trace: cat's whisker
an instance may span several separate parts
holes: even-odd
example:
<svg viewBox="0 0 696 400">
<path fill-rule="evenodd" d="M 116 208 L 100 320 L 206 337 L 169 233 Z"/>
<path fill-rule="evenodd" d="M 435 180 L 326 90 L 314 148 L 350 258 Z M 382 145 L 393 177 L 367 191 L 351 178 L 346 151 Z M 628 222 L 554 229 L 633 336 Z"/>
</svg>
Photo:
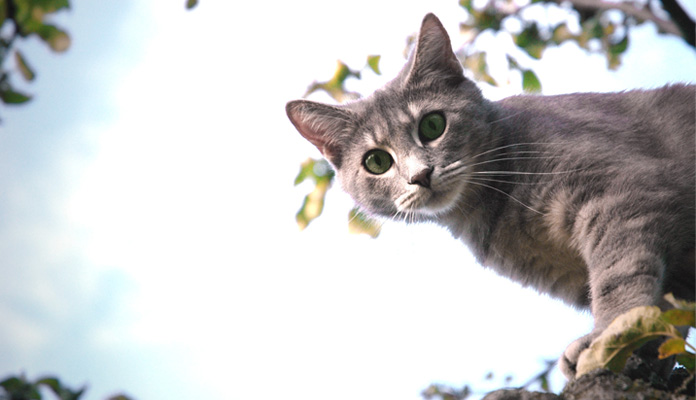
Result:
<svg viewBox="0 0 696 400">
<path fill-rule="evenodd" d="M 486 177 L 480 177 L 470 176 L 466 179 L 487 182 L 492 182 L 509 184 L 518 185 L 534 185 L 546 183 L 550 181 L 541 181 L 527 182 L 523 182 L 511 180 L 493 179 Z"/>
<path fill-rule="evenodd" d="M 551 145 L 561 145 L 565 142 L 559 142 L 555 143 L 549 142 L 530 142 L 526 143 L 520 143 L 510 144 L 493 148 L 489 150 L 479 153 L 469 159 L 474 159 L 484 155 L 492 153 L 498 151 L 510 148 L 522 146 L 528 146 Z M 524 151 L 523 149 L 519 151 Z"/>
<path fill-rule="evenodd" d="M 586 168 L 581 168 L 577 169 L 569 170 L 565 171 L 543 172 L 536 172 L 514 171 L 473 171 L 469 174 L 476 174 L 492 176 L 498 175 L 502 176 L 513 175 L 559 175 L 577 172 L 586 170 Z"/>
<path fill-rule="evenodd" d="M 550 156 L 546 157 L 516 157 L 498 158 L 467 165 L 468 168 L 475 166 L 483 165 L 497 162 L 506 161 L 532 160 L 547 159 L 551 159 L 560 158 L 560 156 Z"/>
<path fill-rule="evenodd" d="M 506 192 L 502 190 L 492 186 L 483 183 L 470 180 L 467 180 L 467 182 L 476 185 L 488 188 L 504 195 L 531 211 L 536 213 L 540 215 L 545 215 L 545 214 L 535 209 L 528 205 Z"/>
</svg>

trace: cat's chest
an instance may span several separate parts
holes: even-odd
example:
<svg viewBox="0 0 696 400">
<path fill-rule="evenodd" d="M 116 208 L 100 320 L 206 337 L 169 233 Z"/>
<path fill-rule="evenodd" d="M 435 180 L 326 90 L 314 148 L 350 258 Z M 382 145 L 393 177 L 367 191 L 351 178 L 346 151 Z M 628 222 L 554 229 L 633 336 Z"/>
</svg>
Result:
<svg viewBox="0 0 696 400">
<path fill-rule="evenodd" d="M 488 248 L 482 261 L 484 265 L 495 270 L 500 274 L 527 286 L 560 299 L 571 305 L 582 307 L 587 305 L 587 268 L 581 256 L 564 237 L 556 234 L 549 223 L 550 216 L 511 212 L 503 214 L 485 244 Z"/>
</svg>

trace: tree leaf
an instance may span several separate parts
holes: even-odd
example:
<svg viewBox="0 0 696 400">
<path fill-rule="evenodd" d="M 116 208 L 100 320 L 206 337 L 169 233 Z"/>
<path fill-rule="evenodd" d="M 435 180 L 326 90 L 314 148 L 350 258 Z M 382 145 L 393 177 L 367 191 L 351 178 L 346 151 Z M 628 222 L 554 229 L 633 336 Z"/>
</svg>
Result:
<svg viewBox="0 0 696 400">
<path fill-rule="evenodd" d="M 379 68 L 379 64 L 381 57 L 380 55 L 372 55 L 367 57 L 367 63 L 370 69 L 378 75 L 381 75 L 381 72 Z"/>
<path fill-rule="evenodd" d="M 11 89 L 7 89 L 3 90 L 0 90 L 0 100 L 7 104 L 20 104 L 30 101 L 31 97 L 25 94 L 15 91 Z"/>
<path fill-rule="evenodd" d="M 53 51 L 58 52 L 63 52 L 67 50 L 70 46 L 71 40 L 68 34 L 64 31 L 60 29 L 53 25 L 47 24 L 43 24 L 37 31 L 37 33 L 49 46 Z"/>
<path fill-rule="evenodd" d="M 686 352 L 685 345 L 685 340 L 682 338 L 670 338 L 663 342 L 658 349 L 659 353 L 658 358 L 662 359 L 678 354 Z"/>
<path fill-rule="evenodd" d="M 351 70 L 345 63 L 338 61 L 338 64 L 333 76 L 329 81 L 323 82 L 314 82 L 308 89 L 304 96 L 304 98 L 319 90 L 323 90 L 338 102 L 342 102 L 348 99 L 352 99 L 360 96 L 356 93 L 346 91 L 344 85 L 347 78 L 352 77 L 360 78 L 360 72 Z"/>
<path fill-rule="evenodd" d="M 621 371 L 630 355 L 648 341 L 665 336 L 674 338 L 681 336 L 675 327 L 661 319 L 661 310 L 655 306 L 636 307 L 618 317 L 591 343 L 590 347 L 582 352 L 578 361 L 576 378 L 597 368 L 607 368 L 615 372 Z"/>
<path fill-rule="evenodd" d="M 666 311 L 662 315 L 662 319 L 666 322 L 676 326 L 694 326 L 695 322 L 696 316 L 693 311 L 684 310 L 678 309 L 671 309 Z"/>
<path fill-rule="evenodd" d="M 315 187 L 309 194 L 305 196 L 302 206 L 296 215 L 296 220 L 298 225 L 301 230 L 305 229 L 309 223 L 321 215 L 324 205 L 325 196 L 332 183 L 335 174 L 326 160 L 316 160 L 310 158 L 301 164 L 300 172 L 295 180 L 295 185 L 302 183 L 307 179 L 311 179 L 315 182 Z"/>
<path fill-rule="evenodd" d="M 15 60 L 21 74 L 26 81 L 31 81 L 35 79 L 35 73 L 28 64 L 23 56 L 18 49 L 15 53 Z"/>
<path fill-rule="evenodd" d="M 190 9 L 188 10 L 195 8 L 198 4 L 198 0 L 187 0 L 186 5 L 186 9 Z"/>
<path fill-rule="evenodd" d="M 531 70 L 523 70 L 523 89 L 527 92 L 535 93 L 541 91 L 541 84 L 536 74 Z"/>
<path fill-rule="evenodd" d="M 684 366 L 687 370 L 693 374 L 696 369 L 696 355 L 686 352 L 687 353 L 678 354 L 676 357 L 676 361 L 680 364 Z"/>
<path fill-rule="evenodd" d="M 349 213 L 349 232 L 353 234 L 366 234 L 374 238 L 378 237 L 381 231 L 381 224 L 377 221 L 363 213 L 357 208 L 353 208 Z"/>
<path fill-rule="evenodd" d="M 669 293 L 664 296 L 664 299 L 677 309 L 693 311 L 696 312 L 696 303 L 690 302 L 684 300 L 676 299 L 673 293 Z"/>
</svg>

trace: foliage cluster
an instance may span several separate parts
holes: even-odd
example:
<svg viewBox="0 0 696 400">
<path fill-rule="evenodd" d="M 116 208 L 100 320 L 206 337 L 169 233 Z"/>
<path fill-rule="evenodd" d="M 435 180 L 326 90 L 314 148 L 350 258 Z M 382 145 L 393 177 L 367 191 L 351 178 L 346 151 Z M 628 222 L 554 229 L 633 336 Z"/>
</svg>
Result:
<svg viewBox="0 0 696 400">
<path fill-rule="evenodd" d="M 652 1 L 630 0 L 616 1 L 586 0 L 459 0 L 459 6 L 465 10 L 467 16 L 459 26 L 466 43 L 455 53 L 474 80 L 496 86 L 502 82 L 509 82 L 512 74 L 520 74 L 523 91 L 539 93 L 542 89 L 541 81 L 533 69 L 533 61 L 541 59 L 547 48 L 573 42 L 586 52 L 604 54 L 609 69 L 617 69 L 621 63 L 621 57 L 629 47 L 629 34 L 631 29 L 645 22 L 654 23 L 660 32 L 680 37 L 694 49 L 694 22 L 675 0 L 656 0 Z M 361 94 L 347 89 L 345 84 L 350 78 L 360 79 L 363 71 L 370 70 L 380 75 L 379 56 L 373 55 L 368 57 L 367 65 L 360 70 L 354 70 L 340 60 L 333 75 L 328 81 L 311 83 L 304 97 L 322 90 L 339 103 L 359 98 Z M 488 55 L 479 42 L 487 34 L 506 35 L 514 45 L 506 54 L 508 77 L 493 76 L 489 66 Z M 364 231 L 349 224 L 350 232 L 366 233 L 375 238 L 379 233 L 379 224 L 354 209 L 348 213 L 348 221 L 354 221 L 356 214 L 368 229 Z M 320 216 L 322 207 L 317 214 L 305 214 L 306 199 L 297 216 L 298 224 L 303 229 L 314 219 Z M 406 55 L 415 42 L 415 34 L 407 38 Z M 318 198 L 319 191 L 314 190 L 314 202 L 324 204 L 324 198 Z M 329 188 L 333 179 L 332 175 L 321 184 Z M 323 162 L 320 160 L 309 160 L 302 164 Z M 322 190 L 324 197 L 328 190 Z"/>
<path fill-rule="evenodd" d="M 77 400 L 81 399 L 86 390 L 86 386 L 77 390 L 73 390 L 66 386 L 57 377 L 43 377 L 33 381 L 28 380 L 23 374 L 19 376 L 12 376 L 0 381 L 0 400 L 42 400 L 45 398 L 42 393 L 44 389 L 52 393 L 52 397 L 58 400 Z M 121 394 L 107 398 L 107 400 L 132 400 L 128 397 Z"/>
<path fill-rule="evenodd" d="M 51 15 L 61 10 L 69 8 L 69 0 L 0 0 L 0 100 L 6 104 L 21 104 L 30 100 L 31 96 L 15 89 L 10 81 L 11 73 L 18 73 L 25 80 L 29 82 L 34 80 L 36 75 L 33 69 L 21 51 L 14 46 L 17 38 L 27 38 L 34 37 L 40 39 L 54 52 L 64 52 L 70 47 L 71 41 L 70 37 L 66 31 L 48 21 Z M 8 57 L 13 57 L 16 66 L 14 71 L 8 68 L 6 64 Z"/>
</svg>

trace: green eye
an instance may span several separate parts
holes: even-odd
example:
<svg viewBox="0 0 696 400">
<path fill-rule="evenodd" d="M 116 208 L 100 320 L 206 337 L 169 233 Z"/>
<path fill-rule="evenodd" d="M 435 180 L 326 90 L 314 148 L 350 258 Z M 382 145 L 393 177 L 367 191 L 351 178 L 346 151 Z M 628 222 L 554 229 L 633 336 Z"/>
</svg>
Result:
<svg viewBox="0 0 696 400">
<path fill-rule="evenodd" d="M 393 162 L 390 154 L 385 151 L 377 149 L 373 149 L 366 153 L 363 163 L 365 168 L 371 173 L 379 175 L 384 173 L 388 171 L 391 166 Z"/>
<path fill-rule="evenodd" d="M 421 119 L 419 127 L 419 137 L 421 142 L 425 143 L 436 139 L 441 136 L 444 132 L 446 126 L 446 122 L 444 117 L 441 113 L 437 112 L 433 112 L 426 115 Z"/>
</svg>

